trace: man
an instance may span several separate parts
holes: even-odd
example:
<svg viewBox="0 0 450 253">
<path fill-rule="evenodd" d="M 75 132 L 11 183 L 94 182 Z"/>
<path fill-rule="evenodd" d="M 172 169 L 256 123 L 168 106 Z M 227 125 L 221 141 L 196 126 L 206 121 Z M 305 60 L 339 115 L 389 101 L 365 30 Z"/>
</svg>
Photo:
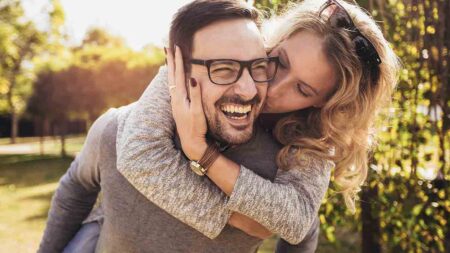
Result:
<svg viewBox="0 0 450 253">
<path fill-rule="evenodd" d="M 212 240 L 167 213 L 162 208 L 164 199 L 156 204 L 149 201 L 126 180 L 117 170 L 115 149 L 118 125 L 127 118 L 128 113 L 133 110 L 133 104 L 116 110 L 110 110 L 97 120 L 89 132 L 84 147 L 62 179 L 53 199 L 46 230 L 40 247 L 39 252 L 61 252 L 76 233 L 82 222 L 89 214 L 101 189 L 103 193 L 102 207 L 104 212 L 104 219 L 96 251 L 101 252 L 254 252 L 261 243 L 260 239 L 247 235 L 241 231 L 255 235 L 260 234 L 246 227 L 240 227 L 239 223 L 233 223 L 234 228 L 227 225 L 217 237 Z M 241 76 L 226 86 L 214 85 L 211 79 L 211 68 L 207 71 L 203 68 L 193 68 L 191 72 L 197 76 L 204 76 L 204 80 L 200 85 L 208 85 L 208 90 L 203 97 L 206 115 L 212 135 L 222 141 L 228 141 L 233 138 L 234 144 L 248 142 L 237 146 L 231 151 L 224 150 L 224 154 L 250 168 L 255 168 L 254 161 L 260 162 L 258 174 L 273 180 L 276 171 L 275 158 L 278 148 L 274 141 L 265 133 L 254 134 L 253 123 L 265 98 L 267 84 L 256 84 L 248 69 L 244 69 Z M 176 34 L 171 34 L 171 40 L 183 31 L 190 30 L 192 44 L 181 49 L 188 60 L 194 48 L 205 59 L 217 58 L 215 54 L 220 54 L 223 58 L 230 51 L 228 59 L 247 61 L 266 57 L 261 37 L 257 28 L 257 12 L 238 1 L 196 1 L 186 6 L 177 13 L 178 18 L 182 17 L 187 18 L 195 14 L 197 22 L 181 22 L 182 29 Z M 218 116 L 222 109 L 217 104 L 221 98 L 231 96 L 252 104 L 252 112 L 251 123 L 241 128 L 230 125 L 225 118 Z M 240 46 L 245 50 L 236 50 L 236 44 L 225 38 L 215 37 L 213 45 L 208 45 L 208 38 L 215 36 L 231 36 L 217 32 L 223 29 L 240 36 Z M 266 147 L 263 155 L 259 149 L 248 149 L 249 144 Z M 189 185 L 180 185 L 180 193 Z M 146 101 L 153 104 L 165 101 Z M 267 150 L 271 150 L 272 156 L 267 156 Z M 177 30 L 173 23 L 170 31 Z M 200 39 L 194 40 L 195 35 Z M 183 203 L 171 203 L 177 205 Z M 316 236 L 310 240 L 316 240 Z"/>
</svg>

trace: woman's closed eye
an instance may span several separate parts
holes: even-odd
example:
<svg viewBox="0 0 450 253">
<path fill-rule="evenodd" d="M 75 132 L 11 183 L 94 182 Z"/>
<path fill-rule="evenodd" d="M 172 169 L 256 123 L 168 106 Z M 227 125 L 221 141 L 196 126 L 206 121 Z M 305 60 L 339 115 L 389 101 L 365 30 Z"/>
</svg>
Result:
<svg viewBox="0 0 450 253">
<path fill-rule="evenodd" d="M 301 95 L 305 96 L 306 97 L 310 97 L 311 95 L 303 90 L 302 87 L 302 85 L 301 84 L 297 84 L 297 89 Z"/>
</svg>

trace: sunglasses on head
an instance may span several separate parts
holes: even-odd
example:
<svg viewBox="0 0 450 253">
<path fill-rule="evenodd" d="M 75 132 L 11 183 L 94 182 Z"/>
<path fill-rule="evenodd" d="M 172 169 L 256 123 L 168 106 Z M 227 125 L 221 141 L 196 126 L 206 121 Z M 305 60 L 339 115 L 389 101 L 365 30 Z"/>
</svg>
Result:
<svg viewBox="0 0 450 253">
<path fill-rule="evenodd" d="M 353 36 L 352 41 L 353 41 L 357 55 L 364 64 L 370 67 L 375 67 L 382 63 L 378 53 L 373 45 L 359 30 L 355 25 L 351 18 L 349 14 L 341 4 L 336 0 L 328 0 L 321 8 L 319 12 L 319 16 L 323 16 L 321 15 L 324 14 L 328 15 L 328 21 L 333 27 L 347 29 Z"/>
</svg>

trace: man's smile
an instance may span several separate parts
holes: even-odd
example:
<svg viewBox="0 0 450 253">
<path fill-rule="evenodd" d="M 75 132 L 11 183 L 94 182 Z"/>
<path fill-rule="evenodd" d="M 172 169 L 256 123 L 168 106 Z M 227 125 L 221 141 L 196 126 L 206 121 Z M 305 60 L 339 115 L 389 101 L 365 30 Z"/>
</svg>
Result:
<svg viewBox="0 0 450 253">
<path fill-rule="evenodd" d="M 229 126 L 238 131 L 242 131 L 246 129 L 253 124 L 256 112 L 258 106 L 255 104 L 248 104 L 244 105 L 244 104 L 225 102 L 225 103 L 218 105 L 218 110 L 222 116 L 224 123 L 227 122 Z"/>
<path fill-rule="evenodd" d="M 228 103 L 230 104 L 222 104 L 220 107 L 225 116 L 230 118 L 233 119 L 244 119 L 248 116 L 251 111 L 253 106 L 252 105 L 248 105 L 234 104 Z"/>
</svg>

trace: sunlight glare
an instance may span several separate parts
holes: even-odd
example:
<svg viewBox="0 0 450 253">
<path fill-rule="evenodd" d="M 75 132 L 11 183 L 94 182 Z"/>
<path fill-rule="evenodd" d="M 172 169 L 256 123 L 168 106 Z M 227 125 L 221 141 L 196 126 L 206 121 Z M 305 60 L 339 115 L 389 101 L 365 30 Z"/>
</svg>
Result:
<svg viewBox="0 0 450 253">
<path fill-rule="evenodd" d="M 72 43 L 79 44 L 90 27 L 100 27 L 107 30 L 114 35 L 118 35 L 124 38 L 128 45 L 137 50 L 149 44 L 153 44 L 162 47 L 164 38 L 167 36 L 168 30 L 173 14 L 182 6 L 192 0 L 149 1 L 147 0 L 130 0 L 126 1 L 108 0 L 60 0 L 65 12 L 66 26 L 66 30 Z M 48 2 L 44 0 L 22 0 L 27 13 L 34 20 L 38 19 L 42 24 L 42 10 Z"/>
</svg>

